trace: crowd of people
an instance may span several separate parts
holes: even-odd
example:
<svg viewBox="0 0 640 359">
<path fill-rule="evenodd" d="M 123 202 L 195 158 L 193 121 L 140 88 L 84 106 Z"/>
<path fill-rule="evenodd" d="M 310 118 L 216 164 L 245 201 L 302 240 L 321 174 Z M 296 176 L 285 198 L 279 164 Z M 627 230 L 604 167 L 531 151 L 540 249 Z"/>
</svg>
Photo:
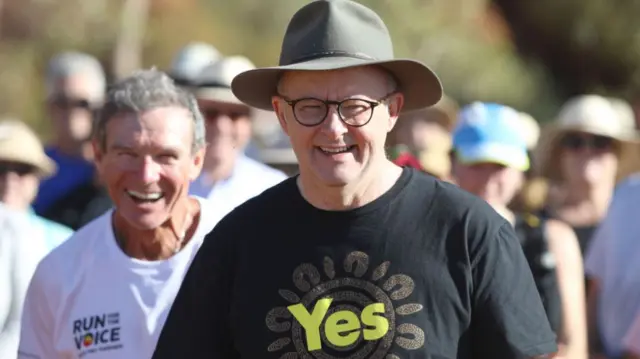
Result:
<svg viewBox="0 0 640 359">
<path fill-rule="evenodd" d="M 446 91 L 436 73 L 419 61 L 395 58 L 389 33 L 379 14 L 351 0 L 317 0 L 306 4 L 294 14 L 284 35 L 278 67 L 257 68 L 246 56 L 221 54 L 214 46 L 194 41 L 179 50 L 169 68 L 139 70 L 109 85 L 100 62 L 90 55 L 69 50 L 52 57 L 45 72 L 46 107 L 54 137 L 46 147 L 27 124 L 15 118 L 0 119 L 0 359 L 113 358 L 534 358 L 605 359 L 640 358 L 640 278 L 633 266 L 640 226 L 633 209 L 640 197 L 640 135 L 632 107 L 622 99 L 586 94 L 570 98 L 543 128 L 533 116 L 503 104 L 477 101 L 461 106 Z"/>
</svg>

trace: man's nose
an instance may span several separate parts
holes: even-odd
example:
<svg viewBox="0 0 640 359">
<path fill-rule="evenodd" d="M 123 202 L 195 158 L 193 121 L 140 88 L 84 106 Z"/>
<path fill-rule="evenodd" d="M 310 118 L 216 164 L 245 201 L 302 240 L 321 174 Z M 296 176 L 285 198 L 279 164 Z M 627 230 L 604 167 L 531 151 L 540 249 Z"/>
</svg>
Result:
<svg viewBox="0 0 640 359">
<path fill-rule="evenodd" d="M 335 139 L 339 138 L 343 135 L 348 132 L 348 128 L 346 124 L 341 120 L 338 110 L 335 106 L 330 106 L 327 115 L 326 119 L 321 123 L 322 129 L 321 127 L 322 132 L 330 138 Z"/>
<path fill-rule="evenodd" d="M 161 166 L 150 156 L 145 156 L 142 162 L 141 172 L 142 178 L 145 184 L 155 183 L 159 180 L 160 176 Z"/>
</svg>

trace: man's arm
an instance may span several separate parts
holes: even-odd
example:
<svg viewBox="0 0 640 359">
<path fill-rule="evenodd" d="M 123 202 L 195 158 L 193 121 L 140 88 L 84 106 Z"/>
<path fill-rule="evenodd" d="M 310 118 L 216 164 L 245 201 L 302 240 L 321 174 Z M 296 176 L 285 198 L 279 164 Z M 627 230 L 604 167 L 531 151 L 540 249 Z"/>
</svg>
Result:
<svg viewBox="0 0 640 359">
<path fill-rule="evenodd" d="M 202 246 L 195 257 L 185 277 L 162 330 L 152 359 L 199 358 L 211 358 L 230 359 L 238 357 L 233 348 L 229 314 L 233 269 L 235 264 L 233 260 L 234 256 L 231 249 L 231 239 L 224 229 L 225 225 L 225 218 L 206 237 Z"/>
<path fill-rule="evenodd" d="M 492 238 L 482 238 L 478 254 L 471 258 L 474 288 L 473 299 L 473 314 L 471 328 L 474 358 L 539 358 L 552 357 L 557 351 L 556 337 L 551 329 L 530 269 L 518 239 L 510 224 L 505 223 Z"/>
</svg>

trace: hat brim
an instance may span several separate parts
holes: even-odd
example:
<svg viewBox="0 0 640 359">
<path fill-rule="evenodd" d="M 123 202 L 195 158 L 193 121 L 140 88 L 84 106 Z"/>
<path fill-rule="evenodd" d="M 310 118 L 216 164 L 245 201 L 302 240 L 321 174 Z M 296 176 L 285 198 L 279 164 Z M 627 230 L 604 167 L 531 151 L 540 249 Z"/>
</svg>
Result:
<svg viewBox="0 0 640 359">
<path fill-rule="evenodd" d="M 584 125 L 566 126 L 559 126 L 556 124 L 548 124 L 541 132 L 540 139 L 534 152 L 534 160 L 537 174 L 556 182 L 562 180 L 562 174 L 559 161 L 554 157 L 557 151 L 560 139 L 567 133 L 572 132 L 581 132 L 610 137 L 617 141 L 620 145 L 618 172 L 616 176 L 618 181 L 632 173 L 640 170 L 640 136 L 637 131 L 631 131 L 620 134 L 613 134 L 597 127 Z"/>
<path fill-rule="evenodd" d="M 382 61 L 370 61 L 357 58 L 336 56 L 320 58 L 285 66 L 261 68 L 247 71 L 236 76 L 232 82 L 232 89 L 235 96 L 240 100 L 250 106 L 265 110 L 272 110 L 271 97 L 276 94 L 277 83 L 282 73 L 286 71 L 323 71 L 344 69 L 365 66 L 379 66 L 393 75 L 398 83 L 399 89 L 404 95 L 404 104 L 403 111 L 410 111 L 432 106 L 440 100 L 443 92 L 441 82 L 432 70 L 420 62 L 408 59 L 398 59 Z"/>
<path fill-rule="evenodd" d="M 193 90 L 194 95 L 198 101 L 199 100 L 210 101 L 223 103 L 244 106 L 248 106 L 238 99 L 229 88 L 213 88 L 201 87 Z"/>
<path fill-rule="evenodd" d="M 474 146 L 459 146 L 455 151 L 457 160 L 464 164 L 469 165 L 483 163 L 492 163 L 519 170 L 519 171 L 526 172 L 530 166 L 530 162 L 526 151 L 506 146 L 472 145 Z"/>
<path fill-rule="evenodd" d="M 47 156 L 37 158 L 30 156 L 25 156 L 20 153 L 15 152 L 13 153 L 4 153 L 0 154 L 0 161 L 5 161 L 21 163 L 31 166 L 36 169 L 36 174 L 40 179 L 44 179 L 53 176 L 57 171 L 58 167 L 56 163 L 51 159 Z"/>
</svg>

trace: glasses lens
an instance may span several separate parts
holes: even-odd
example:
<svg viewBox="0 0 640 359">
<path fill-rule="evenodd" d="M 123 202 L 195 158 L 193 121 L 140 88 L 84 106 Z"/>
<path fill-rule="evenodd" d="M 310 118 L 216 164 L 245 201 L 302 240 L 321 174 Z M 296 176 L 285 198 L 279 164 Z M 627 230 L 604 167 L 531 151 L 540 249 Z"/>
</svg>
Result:
<svg viewBox="0 0 640 359">
<path fill-rule="evenodd" d="M 322 122 L 326 116 L 327 112 L 327 105 L 323 102 L 319 100 L 315 99 L 304 99 L 297 102 L 294 107 L 294 114 L 296 118 L 301 124 L 306 125 L 314 125 L 318 124 Z"/>
<path fill-rule="evenodd" d="M 372 108 L 371 104 L 365 101 L 356 99 L 351 99 L 345 101 L 341 103 L 340 108 L 340 114 L 342 118 L 346 123 L 354 126 L 358 126 L 366 124 L 370 120 L 372 113 Z"/>
</svg>

